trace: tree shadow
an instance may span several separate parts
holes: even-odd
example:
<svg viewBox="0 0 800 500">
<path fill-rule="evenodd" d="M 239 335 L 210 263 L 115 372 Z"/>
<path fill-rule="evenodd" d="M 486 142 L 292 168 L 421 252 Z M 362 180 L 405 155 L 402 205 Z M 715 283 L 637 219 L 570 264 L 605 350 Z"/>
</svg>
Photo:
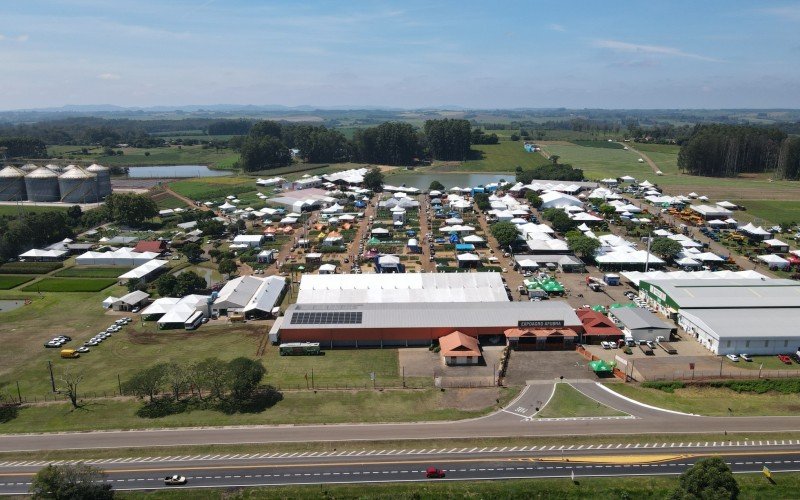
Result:
<svg viewBox="0 0 800 500">
<path fill-rule="evenodd" d="M 467 155 L 466 160 L 481 160 L 485 159 L 486 156 L 484 152 L 479 150 L 474 149 L 470 149 Z"/>
</svg>

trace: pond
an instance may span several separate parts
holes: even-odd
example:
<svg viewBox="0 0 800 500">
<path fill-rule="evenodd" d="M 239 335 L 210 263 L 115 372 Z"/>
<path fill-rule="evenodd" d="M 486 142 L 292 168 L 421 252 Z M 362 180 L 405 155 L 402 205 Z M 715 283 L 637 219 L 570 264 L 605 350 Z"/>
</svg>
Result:
<svg viewBox="0 0 800 500">
<path fill-rule="evenodd" d="M 504 180 L 513 183 L 515 182 L 515 174 L 492 174 L 470 173 L 413 173 L 409 172 L 385 176 L 385 183 L 395 186 L 400 186 L 404 184 L 408 187 L 413 187 L 423 190 L 428 190 L 431 182 L 437 180 L 443 184 L 446 189 L 454 187 L 474 187 Z"/>
<path fill-rule="evenodd" d="M 25 300 L 0 300 L 0 313 L 8 312 L 23 306 L 25 304 Z"/>
<path fill-rule="evenodd" d="M 207 286 L 211 287 L 215 282 L 213 278 L 211 269 L 197 266 L 197 267 L 186 268 L 179 271 L 175 273 L 176 276 L 181 274 L 187 271 L 193 271 L 200 276 L 205 279 Z"/>
<path fill-rule="evenodd" d="M 204 165 L 172 165 L 170 166 L 143 166 L 129 167 L 129 178 L 171 178 L 194 177 L 216 177 L 220 176 L 231 175 L 232 171 L 218 170 L 213 170 Z"/>
</svg>

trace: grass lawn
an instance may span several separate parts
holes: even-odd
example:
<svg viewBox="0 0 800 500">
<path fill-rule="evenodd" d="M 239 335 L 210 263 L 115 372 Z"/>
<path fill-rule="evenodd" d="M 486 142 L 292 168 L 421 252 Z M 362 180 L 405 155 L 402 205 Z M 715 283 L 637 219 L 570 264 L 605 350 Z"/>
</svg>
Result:
<svg viewBox="0 0 800 500">
<path fill-rule="evenodd" d="M 732 367 L 756 370 L 763 364 L 763 370 L 796 370 L 800 371 L 800 366 L 794 362 L 790 365 L 784 364 L 775 356 L 755 356 L 754 354 L 752 362 L 738 361 L 740 362 L 733 362 L 726 358 L 724 358 L 727 365 Z"/>
<path fill-rule="evenodd" d="M 736 200 L 730 200 L 734 203 L 743 205 L 747 209 L 745 213 L 756 218 L 768 221 L 777 224 L 784 222 L 796 222 L 800 221 L 800 201 L 782 200 L 748 200 L 738 199 Z M 800 195 L 800 186 L 797 193 Z M 734 218 L 741 214 L 736 213 Z"/>
<path fill-rule="evenodd" d="M 176 197 L 169 193 L 158 193 L 152 196 L 159 210 L 179 208 L 186 208 L 186 203 L 182 200 Z"/>
<path fill-rule="evenodd" d="M 0 265 L 0 274 L 46 274 L 63 267 L 63 262 L 10 262 Z"/>
<path fill-rule="evenodd" d="M 72 278 L 45 278 L 22 289 L 27 292 L 93 292 L 102 290 L 116 283 L 116 279 Z"/>
<path fill-rule="evenodd" d="M 176 181 L 169 184 L 169 188 L 179 194 L 194 200 L 204 200 L 210 198 L 221 198 L 233 194 L 243 193 L 249 191 L 255 191 L 256 187 L 255 183 L 255 179 L 249 177 L 229 176 L 224 177 L 202 178 L 196 178 Z"/>
<path fill-rule="evenodd" d="M 12 275 L 0 275 L 0 290 L 8 290 L 31 280 L 35 277 L 31 275 L 24 276 Z"/>
<path fill-rule="evenodd" d="M 615 149 L 591 147 L 585 147 L 573 144 L 566 144 L 562 143 L 554 144 L 542 143 L 541 147 L 547 155 L 556 155 L 560 156 L 559 163 L 570 164 L 574 167 L 583 169 L 585 177 L 589 179 L 599 179 L 607 177 L 620 177 L 626 175 L 631 175 L 637 178 L 654 178 L 655 174 L 647 163 L 638 163 L 639 155 L 632 151 L 627 151 L 620 149 Z"/>
<path fill-rule="evenodd" d="M 453 499 L 460 498 L 483 499 L 544 499 L 577 500 L 590 498 L 628 499 L 666 499 L 678 485 L 678 476 L 665 476 L 585 478 L 576 474 L 577 484 L 568 478 L 531 479 L 495 481 L 434 481 L 407 483 L 363 484 L 335 484 L 252 488 L 233 494 L 229 491 L 206 489 L 163 489 L 145 492 L 118 492 L 116 498 L 166 500 L 190 499 L 206 500 L 228 498 L 267 499 L 275 498 L 308 499 L 330 498 L 341 499 Z M 775 473 L 775 484 L 771 484 L 760 474 L 735 475 L 742 499 L 759 499 L 763 500 L 793 498 L 800 487 L 800 473 Z"/>
<path fill-rule="evenodd" d="M 21 212 L 22 214 L 29 213 L 39 213 L 53 211 L 64 211 L 69 207 L 62 207 L 24 205 L 19 206 L 15 205 L 0 205 L 0 217 L 6 216 L 13 217 L 17 217 Z"/>
<path fill-rule="evenodd" d="M 437 389 L 416 390 L 311 391 L 296 391 L 286 392 L 282 401 L 261 413 L 227 415 L 211 410 L 196 411 L 154 419 L 143 419 L 134 414 L 141 404 L 138 400 L 103 399 L 91 401 L 76 411 L 67 403 L 30 406 L 21 409 L 17 418 L 0 426 L 1 433 L 126 429 L 157 427 L 176 427 L 238 425 L 385 422 L 421 421 L 463 419 L 479 416 L 496 408 L 491 406 L 482 410 L 466 411 L 448 406 L 445 393 Z M 503 390 L 508 395 L 514 394 L 514 390 Z M 504 395 L 500 402 L 507 401 L 508 397 Z"/>
<path fill-rule="evenodd" d="M 572 143 L 578 145 L 578 146 L 589 147 L 608 149 L 624 149 L 623 145 L 617 142 L 613 141 L 609 142 L 608 140 L 573 140 Z"/>
<path fill-rule="evenodd" d="M 206 165 L 218 168 L 231 168 L 240 156 L 232 150 L 224 148 L 218 151 L 214 148 L 204 149 L 201 145 L 195 146 L 173 146 L 154 148 L 115 148 L 115 151 L 122 149 L 124 155 L 103 156 L 101 147 L 81 146 L 48 146 L 48 152 L 52 157 L 65 160 L 70 159 L 89 161 L 95 161 L 104 165 L 128 166 L 143 165 L 168 165 L 193 164 Z M 84 155 L 80 150 L 85 147 L 89 149 L 88 154 Z"/>
<path fill-rule="evenodd" d="M 729 416 L 796 415 L 800 409 L 800 395 L 794 394 L 768 393 L 764 394 L 740 393 L 724 388 L 701 388 L 689 387 L 675 390 L 673 394 L 656 389 L 644 388 L 631 384 L 609 384 L 609 388 L 638 401 L 660 407 L 685 412 L 711 416 Z M 728 412 L 729 407 L 733 412 Z"/>
<path fill-rule="evenodd" d="M 555 392 L 553 396 L 543 409 L 536 416 L 542 418 L 588 417 L 597 416 L 625 416 L 626 414 L 601 404 L 594 400 L 587 397 L 568 384 L 564 383 L 558 383 L 555 388 Z"/>
<path fill-rule="evenodd" d="M 54 274 L 54 276 L 67 278 L 68 277 L 72 278 L 76 277 L 81 278 L 116 278 L 131 269 L 127 267 L 90 267 L 76 266 L 59 271 Z"/>
<path fill-rule="evenodd" d="M 528 169 L 548 163 L 547 159 L 536 153 L 528 153 L 523 148 L 523 141 L 510 141 L 501 139 L 500 143 L 493 145 L 473 145 L 472 149 L 480 153 L 482 157 L 468 160 L 459 164 L 455 162 L 435 162 L 433 166 L 426 171 L 430 172 L 487 172 L 514 173 L 517 166 Z"/>
</svg>

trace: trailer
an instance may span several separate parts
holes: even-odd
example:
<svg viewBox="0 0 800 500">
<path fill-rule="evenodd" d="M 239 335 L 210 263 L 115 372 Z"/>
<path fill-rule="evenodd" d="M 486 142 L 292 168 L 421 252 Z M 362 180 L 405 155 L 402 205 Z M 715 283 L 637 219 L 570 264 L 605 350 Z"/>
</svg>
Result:
<svg viewBox="0 0 800 500">
<path fill-rule="evenodd" d="M 662 348 L 663 350 L 669 354 L 673 355 L 678 353 L 677 349 L 667 342 L 657 342 L 658 346 Z"/>
<path fill-rule="evenodd" d="M 297 342 L 295 343 L 284 343 L 279 345 L 279 352 L 281 356 L 294 355 L 321 355 L 320 343 L 316 342 Z"/>
<path fill-rule="evenodd" d="M 645 355 L 654 355 L 653 349 L 646 344 L 644 344 L 640 343 L 638 347 Z"/>
</svg>

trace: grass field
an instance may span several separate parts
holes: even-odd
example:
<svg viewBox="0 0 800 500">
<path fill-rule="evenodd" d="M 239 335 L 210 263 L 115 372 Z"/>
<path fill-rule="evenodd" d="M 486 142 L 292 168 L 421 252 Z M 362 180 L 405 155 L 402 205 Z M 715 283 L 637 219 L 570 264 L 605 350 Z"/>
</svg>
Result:
<svg viewBox="0 0 800 500">
<path fill-rule="evenodd" d="M 124 154 L 120 156 L 102 156 L 102 148 L 87 146 L 48 146 L 48 152 L 53 158 L 89 161 L 95 161 L 104 165 L 126 166 L 145 165 L 178 165 L 182 164 L 195 165 L 206 165 L 217 168 L 231 168 L 240 156 L 230 149 L 222 149 L 218 151 L 213 148 L 205 149 L 199 146 L 174 146 L 155 148 L 121 148 Z M 80 152 L 83 147 L 89 148 L 89 154 L 85 155 Z"/>
<path fill-rule="evenodd" d="M 152 197 L 156 204 L 159 210 L 179 208 L 186 208 L 186 203 L 182 200 L 176 197 L 169 193 L 162 192 L 153 195 Z"/>
<path fill-rule="evenodd" d="M 627 151 L 620 149 L 585 147 L 573 144 L 557 143 L 541 143 L 542 150 L 548 155 L 559 155 L 559 163 L 570 164 L 574 167 L 583 169 L 586 178 L 598 180 L 605 177 L 620 177 L 626 175 L 631 175 L 637 178 L 655 177 L 651 168 L 645 163 L 638 163 L 639 155 L 632 151 Z"/>
<path fill-rule="evenodd" d="M 127 267 L 90 267 L 76 266 L 59 271 L 53 276 L 67 278 L 116 278 L 131 269 Z"/>
<path fill-rule="evenodd" d="M 181 195 L 194 200 L 204 200 L 210 198 L 223 198 L 229 195 L 243 193 L 249 191 L 255 192 L 255 179 L 249 177 L 227 176 L 225 177 L 203 178 L 196 178 L 176 181 L 169 184 L 170 189 Z"/>
<path fill-rule="evenodd" d="M 555 392 L 553 396 L 543 409 L 536 416 L 540 418 L 592 417 L 595 416 L 625 416 L 626 414 L 601 404 L 585 396 L 568 384 L 564 383 L 558 383 L 555 388 Z"/>
<path fill-rule="evenodd" d="M 752 200 L 736 199 L 731 202 L 742 205 L 746 207 L 746 214 L 755 218 L 762 219 L 777 224 L 785 222 L 793 222 L 797 223 L 800 219 L 800 201 L 782 200 Z M 800 196 L 800 185 L 798 189 Z M 741 214 L 734 214 L 735 217 Z"/>
<path fill-rule="evenodd" d="M 517 166 L 527 169 L 549 163 L 546 159 L 537 153 L 528 153 L 523 148 L 523 141 L 501 140 L 497 145 L 475 145 L 471 148 L 480 154 L 481 158 L 471 159 L 461 163 L 455 162 L 435 162 L 433 166 L 426 171 L 430 172 L 485 172 L 514 173 Z"/>
<path fill-rule="evenodd" d="M 573 140 L 569 141 L 576 145 L 584 147 L 591 147 L 605 149 L 624 149 L 623 145 L 617 142 L 613 141 L 609 142 L 608 140 Z"/>
<path fill-rule="evenodd" d="M 116 283 L 115 279 L 74 278 L 73 278 L 46 278 L 23 288 L 22 290 L 28 292 L 94 292 L 102 290 Z"/>
<path fill-rule="evenodd" d="M 55 207 L 45 206 L 23 205 L 18 206 L 16 205 L 0 205 L 0 217 L 8 216 L 9 217 L 16 217 L 21 214 L 30 213 L 39 213 L 53 211 L 64 211 L 69 207 Z"/>
<path fill-rule="evenodd" d="M 800 409 L 800 395 L 796 394 L 791 395 L 776 393 L 757 394 L 749 393 L 740 393 L 727 389 L 689 387 L 675 390 L 672 394 L 657 389 L 643 388 L 636 385 L 626 384 L 610 384 L 609 388 L 638 401 L 660 407 L 685 412 L 711 416 L 730 416 L 796 415 Z"/>
<path fill-rule="evenodd" d="M 732 367 L 754 370 L 759 370 L 762 364 L 764 370 L 796 370 L 800 371 L 800 365 L 793 362 L 789 365 L 783 363 L 775 356 L 751 356 L 753 360 L 752 362 L 738 361 L 740 362 L 733 362 L 727 358 L 723 358 L 727 364 Z"/>
<path fill-rule="evenodd" d="M 568 478 L 524 479 L 497 481 L 438 481 L 373 484 L 337 484 L 251 488 L 234 493 L 229 490 L 195 489 L 163 489 L 145 492 L 118 492 L 117 497 L 125 500 L 242 499 L 266 499 L 279 498 L 299 500 L 308 499 L 381 499 L 404 500 L 453 499 L 493 499 L 514 500 L 541 499 L 580 500 L 588 498 L 627 499 L 667 499 L 679 483 L 676 476 L 604 477 L 581 477 L 576 473 L 575 482 Z M 740 491 L 739 499 L 744 500 L 756 499 L 767 500 L 794 498 L 800 485 L 800 473 L 775 473 L 775 484 L 769 482 L 760 474 L 735 475 Z"/>
<path fill-rule="evenodd" d="M 0 290 L 7 290 L 13 288 L 29 281 L 35 277 L 32 275 L 21 276 L 17 275 L 0 275 Z"/>
</svg>

